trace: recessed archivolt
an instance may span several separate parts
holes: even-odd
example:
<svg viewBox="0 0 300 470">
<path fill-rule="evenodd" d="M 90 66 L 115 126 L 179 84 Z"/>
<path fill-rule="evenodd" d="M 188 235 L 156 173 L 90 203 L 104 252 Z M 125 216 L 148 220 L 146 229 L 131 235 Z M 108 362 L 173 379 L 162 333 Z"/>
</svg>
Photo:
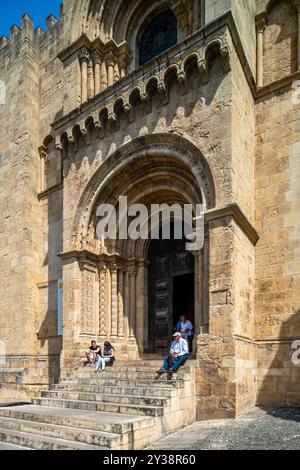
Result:
<svg viewBox="0 0 300 470">
<path fill-rule="evenodd" d="M 77 0 L 74 8 L 74 12 L 71 27 L 71 35 L 70 42 L 77 40 L 80 35 L 84 33 L 92 40 L 99 37 L 104 43 L 112 39 L 118 44 L 126 41 L 134 53 L 139 31 L 148 18 L 170 7 L 178 17 L 178 10 L 181 14 L 191 8 L 195 10 L 197 18 L 201 8 L 201 0 L 193 0 L 189 6 L 186 0 L 153 0 L 149 1 L 141 0 Z M 199 27 L 201 21 L 196 22 L 194 18 L 195 28 Z M 179 10 L 178 9 L 179 4 L 182 4 Z"/>
<path fill-rule="evenodd" d="M 82 241 L 87 240 L 90 223 L 96 208 L 101 203 L 117 203 L 119 196 L 128 196 L 131 201 L 149 203 L 152 194 L 152 200 L 161 203 L 162 195 L 169 195 L 170 203 L 175 199 L 191 204 L 202 203 L 207 210 L 216 206 L 215 193 L 215 186 L 213 176 L 209 166 L 203 155 L 195 145 L 181 136 L 170 134 L 155 134 L 139 138 L 123 146 L 104 161 L 91 178 L 83 191 L 76 213 L 73 224 L 72 236 L 73 244 L 72 248 L 77 249 L 82 247 Z M 158 196 L 153 199 L 155 193 Z"/>
</svg>

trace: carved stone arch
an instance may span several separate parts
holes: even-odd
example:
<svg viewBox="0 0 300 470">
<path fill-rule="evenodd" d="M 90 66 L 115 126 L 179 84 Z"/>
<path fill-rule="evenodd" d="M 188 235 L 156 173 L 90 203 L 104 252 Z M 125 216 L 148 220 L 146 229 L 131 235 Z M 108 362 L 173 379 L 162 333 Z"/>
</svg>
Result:
<svg viewBox="0 0 300 470">
<path fill-rule="evenodd" d="M 182 137 L 175 134 L 155 134 L 134 139 L 134 141 L 124 145 L 104 161 L 102 165 L 98 168 L 86 186 L 80 199 L 79 204 L 74 219 L 72 227 L 72 232 L 73 248 L 80 247 L 81 240 L 86 238 L 90 220 L 96 204 L 106 191 L 116 180 L 117 175 L 122 182 L 122 175 L 126 176 L 129 168 L 132 168 L 140 162 L 163 157 L 179 167 L 190 173 L 199 194 L 199 198 L 206 209 L 210 209 L 216 206 L 216 200 L 215 185 L 213 175 L 207 161 L 199 149 L 191 142 Z"/>
<path fill-rule="evenodd" d="M 288 1 L 295 10 L 296 12 L 296 6 L 297 0 L 269 0 L 266 5 L 266 6 L 265 10 L 268 18 L 274 8 L 279 4 L 285 1 Z"/>
</svg>

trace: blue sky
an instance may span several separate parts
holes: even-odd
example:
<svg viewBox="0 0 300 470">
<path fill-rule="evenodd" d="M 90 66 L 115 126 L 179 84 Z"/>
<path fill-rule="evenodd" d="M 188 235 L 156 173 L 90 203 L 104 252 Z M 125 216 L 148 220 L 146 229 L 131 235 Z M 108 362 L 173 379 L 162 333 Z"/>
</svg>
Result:
<svg viewBox="0 0 300 470">
<path fill-rule="evenodd" d="M 1 9 L 0 18 L 0 38 L 3 34 L 10 35 L 10 27 L 14 24 L 21 25 L 21 18 L 25 12 L 27 13 L 33 18 L 35 27 L 40 26 L 44 29 L 45 27 L 45 19 L 51 12 L 57 17 L 59 17 L 59 7 L 63 0 L 9 0 L 11 1 L 4 0 L 0 0 Z"/>
</svg>

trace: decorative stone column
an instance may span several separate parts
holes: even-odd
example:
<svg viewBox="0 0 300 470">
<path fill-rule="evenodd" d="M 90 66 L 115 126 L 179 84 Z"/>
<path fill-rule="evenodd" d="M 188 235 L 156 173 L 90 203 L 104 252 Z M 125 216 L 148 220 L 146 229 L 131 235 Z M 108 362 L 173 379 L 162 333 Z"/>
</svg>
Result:
<svg viewBox="0 0 300 470">
<path fill-rule="evenodd" d="M 136 331 L 136 270 L 135 265 L 132 265 L 129 270 L 129 285 L 130 299 L 129 306 L 130 304 L 129 319 L 129 336 L 131 339 L 135 339 Z"/>
<path fill-rule="evenodd" d="M 210 262 L 210 257 L 209 234 L 209 230 L 208 225 L 205 229 L 204 244 L 201 259 L 202 267 L 201 265 L 202 273 L 203 296 L 202 303 L 202 315 L 201 319 L 200 332 L 204 334 L 208 333 L 209 329 L 209 271 L 207 268 Z"/>
<path fill-rule="evenodd" d="M 146 305 L 146 271 L 149 264 L 148 260 L 140 259 L 137 265 L 136 284 L 136 314 L 136 328 L 136 337 L 140 350 L 144 350 L 147 345 L 148 341 L 148 317 Z"/>
<path fill-rule="evenodd" d="M 47 168 L 48 158 L 47 149 L 44 145 L 39 148 L 39 152 L 41 161 L 41 171 L 40 190 L 41 192 L 45 191 L 47 188 Z"/>
<path fill-rule="evenodd" d="M 118 81 L 120 78 L 120 73 L 119 66 L 117 62 L 115 62 L 114 69 L 114 83 Z"/>
<path fill-rule="evenodd" d="M 130 308 L 130 279 L 129 272 L 127 269 L 124 274 L 124 334 L 125 338 L 129 338 L 130 330 L 129 326 Z"/>
<path fill-rule="evenodd" d="M 266 26 L 267 16 L 265 12 L 261 14 L 256 18 L 256 23 L 257 45 L 257 87 L 260 88 L 263 86 L 263 71 L 264 73 L 263 66 L 263 41 L 265 26 Z"/>
<path fill-rule="evenodd" d="M 60 136 L 57 136 L 55 140 L 55 144 L 56 154 L 57 159 L 60 163 L 60 183 L 62 183 L 64 178 L 64 150 L 63 146 L 61 142 Z"/>
<path fill-rule="evenodd" d="M 122 268 L 120 268 L 118 274 L 118 337 L 123 339 L 124 335 L 124 272 Z"/>
<path fill-rule="evenodd" d="M 94 51 L 93 52 L 94 74 L 94 85 L 95 83 L 94 94 L 96 95 L 100 93 L 101 91 L 101 67 L 103 58 L 101 52 L 97 50 L 96 50 Z"/>
<path fill-rule="evenodd" d="M 81 69 L 81 103 L 83 103 L 87 101 L 88 95 L 88 65 L 90 57 L 90 53 L 86 47 L 83 47 L 79 52 L 79 58 Z"/>
<path fill-rule="evenodd" d="M 115 64 L 114 57 L 112 52 L 109 52 L 106 57 L 107 71 L 107 86 L 109 87 L 113 85 L 114 83 L 114 68 Z"/>
<path fill-rule="evenodd" d="M 117 338 L 118 334 L 118 266 L 114 263 L 111 268 L 111 337 L 113 338 Z"/>
<path fill-rule="evenodd" d="M 100 90 L 101 92 L 106 89 L 108 85 L 107 70 L 107 66 L 105 60 L 103 60 L 101 66 L 101 81 Z"/>
<path fill-rule="evenodd" d="M 90 99 L 94 97 L 95 89 L 94 70 L 94 64 L 92 58 L 91 58 L 88 64 L 88 99 Z"/>
<path fill-rule="evenodd" d="M 106 265 L 102 264 L 99 269 L 99 333 L 100 337 L 105 338 L 107 337 L 107 269 Z"/>
</svg>

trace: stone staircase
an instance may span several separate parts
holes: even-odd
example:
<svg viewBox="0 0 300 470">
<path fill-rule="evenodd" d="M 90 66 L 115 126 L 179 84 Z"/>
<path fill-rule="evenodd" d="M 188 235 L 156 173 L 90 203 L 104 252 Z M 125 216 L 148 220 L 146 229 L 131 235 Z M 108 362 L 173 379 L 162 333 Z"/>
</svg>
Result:
<svg viewBox="0 0 300 470">
<path fill-rule="evenodd" d="M 123 363 L 118 361 L 114 367 L 103 373 L 96 373 L 89 368 L 79 369 L 71 375 L 64 375 L 59 384 L 51 386 L 50 390 L 44 391 L 28 405 L 0 407 L 0 449 L 5 444 L 12 447 L 48 450 L 121 450 L 142 449 L 164 436 L 194 422 L 196 418 L 195 393 L 195 363 L 191 360 L 172 378 L 167 376 L 157 377 L 156 371 L 161 365 L 161 361 L 152 360 L 135 363 Z"/>
</svg>

